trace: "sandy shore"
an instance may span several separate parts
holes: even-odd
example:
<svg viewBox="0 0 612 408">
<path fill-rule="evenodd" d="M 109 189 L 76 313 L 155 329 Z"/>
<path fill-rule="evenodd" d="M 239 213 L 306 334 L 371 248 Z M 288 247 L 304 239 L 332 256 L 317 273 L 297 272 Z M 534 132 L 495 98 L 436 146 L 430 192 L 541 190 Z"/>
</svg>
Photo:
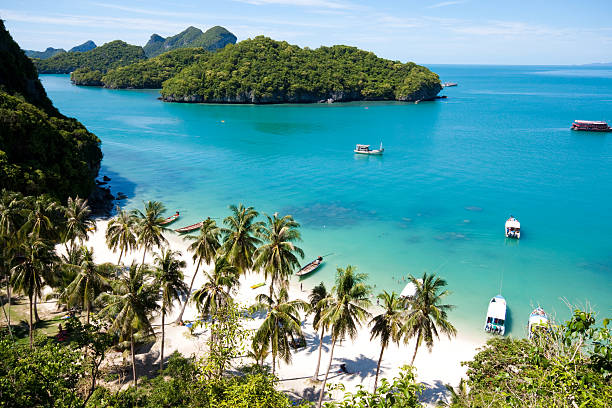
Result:
<svg viewBox="0 0 612 408">
<path fill-rule="evenodd" d="M 435 345 L 431 353 L 424 347 L 419 350 L 415 362 L 417 377 L 427 388 L 423 396 L 423 401 L 434 403 L 445 393 L 444 384 L 457 385 L 465 370 L 460 363 L 471 359 L 478 348 L 484 344 L 459 333 L 452 341 L 442 337 Z M 346 340 L 336 345 L 328 382 L 335 383 L 342 382 L 348 391 L 355 391 L 358 384 L 372 390 L 380 348 L 378 339 L 370 340 L 369 327 L 362 327 L 355 341 Z M 307 346 L 295 352 L 289 365 L 282 363 L 276 374 L 280 377 L 279 388 L 297 396 L 312 399 L 320 386 L 311 381 L 317 362 L 319 339 L 312 327 L 312 319 L 310 315 L 303 323 L 303 330 L 307 340 Z M 200 355 L 205 352 L 206 330 L 191 335 L 186 327 L 171 323 L 166 326 L 165 356 L 176 350 L 187 356 L 193 354 Z M 399 346 L 393 344 L 385 351 L 381 367 L 380 378 L 393 378 L 402 366 L 409 363 L 414 349 L 414 342 Z M 87 245 L 93 247 L 96 262 L 117 262 L 120 253 L 114 253 L 107 248 L 105 241 L 105 233 L 108 221 L 100 219 L 97 223 L 97 231 L 91 233 Z M 245 306 L 253 305 L 256 294 L 269 292 L 267 285 L 254 290 L 250 286 L 265 281 L 262 274 L 250 273 L 240 279 L 240 287 L 236 292 L 235 299 Z M 187 249 L 189 243 L 177 234 L 170 233 L 166 235 L 170 248 L 181 253 L 188 266 L 185 271 L 185 280 L 188 286 L 196 268 Z M 295 276 L 290 283 L 290 299 L 298 298 L 306 300 L 310 289 L 319 282 L 315 279 L 303 281 L 303 292 Z M 322 380 L 328 365 L 331 340 L 329 335 L 325 335 L 323 342 L 323 351 L 319 378 Z M 121 263 L 142 262 L 142 251 L 136 251 L 123 256 Z M 193 320 L 198 316 L 195 308 L 190 302 L 187 306 L 183 320 Z M 171 315 L 166 317 L 166 322 L 174 322 L 181 308 L 177 303 Z M 198 289 L 205 279 L 199 271 L 194 284 L 194 290 Z M 246 323 L 247 327 L 256 329 L 261 321 L 256 319 Z M 350 374 L 340 373 L 339 366 L 344 363 Z M 153 323 L 158 331 L 161 318 L 156 316 Z M 154 254 L 148 253 L 145 260 L 152 264 Z M 160 341 L 153 346 L 152 351 L 159 351 Z M 202 265 L 201 269 L 210 270 L 210 265 Z M 372 313 L 377 315 L 377 308 L 373 306 Z M 342 397 L 340 392 L 333 397 Z M 271 365 L 271 356 L 267 362 Z"/>
</svg>

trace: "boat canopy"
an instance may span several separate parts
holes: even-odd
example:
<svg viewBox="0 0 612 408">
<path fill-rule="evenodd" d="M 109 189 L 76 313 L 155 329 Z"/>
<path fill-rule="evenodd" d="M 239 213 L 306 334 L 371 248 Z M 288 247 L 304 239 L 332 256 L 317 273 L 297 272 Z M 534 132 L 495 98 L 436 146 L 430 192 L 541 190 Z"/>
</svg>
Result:
<svg viewBox="0 0 612 408">
<path fill-rule="evenodd" d="M 413 282 L 409 282 L 404 288 L 399 296 L 408 298 L 413 297 L 416 293 L 416 286 Z"/>
<path fill-rule="evenodd" d="M 357 144 L 357 146 L 356 144 L 357 149 L 369 149 L 370 147 L 370 145 Z"/>
<path fill-rule="evenodd" d="M 505 224 L 505 227 L 508 228 L 520 229 L 520 222 L 517 220 L 513 218 L 509 219 L 508 219 Z"/>
<path fill-rule="evenodd" d="M 574 123 L 584 124 L 601 125 L 607 125 L 607 122 L 601 121 L 597 121 L 579 120 L 574 120 Z"/>
<path fill-rule="evenodd" d="M 500 319 L 505 320 L 506 312 L 506 301 L 502 296 L 498 295 L 492 298 L 488 309 L 487 316 L 496 319 Z"/>
</svg>

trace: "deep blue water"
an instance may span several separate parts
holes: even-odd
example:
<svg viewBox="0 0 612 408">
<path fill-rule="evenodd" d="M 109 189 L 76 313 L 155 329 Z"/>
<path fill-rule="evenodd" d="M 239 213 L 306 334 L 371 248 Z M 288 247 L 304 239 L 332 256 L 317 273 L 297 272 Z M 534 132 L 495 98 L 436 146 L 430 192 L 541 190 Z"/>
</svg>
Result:
<svg viewBox="0 0 612 408">
<path fill-rule="evenodd" d="M 449 99 L 417 104 L 369 102 L 325 105 L 247 106 L 170 104 L 157 100 L 157 91 L 111 90 L 71 86 L 68 76 L 45 75 L 41 78 L 53 102 L 64 114 L 76 117 L 103 140 L 103 173 L 112 177 L 112 191 L 127 193 L 126 207 L 142 206 L 142 200 L 157 199 L 184 215 L 178 225 L 186 225 L 208 216 L 222 218 L 228 214 L 227 205 L 241 202 L 267 213 L 291 213 L 302 225 L 306 263 L 320 254 L 332 253 L 324 267 L 304 281 L 305 287 L 334 280 L 335 266 L 356 265 L 378 289 L 402 291 L 404 275 L 435 271 L 447 280 L 452 294 L 449 302 L 457 306 L 451 317 L 462 331 L 479 336 L 489 299 L 501 291 L 508 301 L 511 334 L 522 337 L 530 310 L 537 304 L 560 319 L 568 317 L 567 303 L 591 306 L 602 315 L 612 316 L 612 135 L 569 131 L 573 119 L 612 121 L 612 70 L 599 68 L 511 66 L 430 66 L 444 80 L 460 83 L 441 92 Z M 504 221 L 511 213 L 521 219 L 523 235 L 519 243 L 503 236 Z M 386 149 L 383 157 L 357 157 L 352 151 L 356 142 L 377 145 L 382 141 Z"/>
</svg>

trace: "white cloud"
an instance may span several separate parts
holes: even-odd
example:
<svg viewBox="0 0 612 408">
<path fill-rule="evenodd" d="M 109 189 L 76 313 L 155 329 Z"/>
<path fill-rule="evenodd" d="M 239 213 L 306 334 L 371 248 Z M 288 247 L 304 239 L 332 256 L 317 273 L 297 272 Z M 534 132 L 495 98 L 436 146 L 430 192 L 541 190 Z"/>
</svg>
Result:
<svg viewBox="0 0 612 408">
<path fill-rule="evenodd" d="M 239 2 L 246 3 L 254 5 L 278 5 L 287 6 L 310 7 L 317 8 L 340 9 L 348 9 L 352 8 L 350 4 L 342 2 L 335 1 L 321 0 L 233 0 Z"/>
<path fill-rule="evenodd" d="M 467 1 L 463 0 L 454 0 L 452 1 L 447 1 L 434 4 L 427 7 L 425 8 L 431 9 L 435 8 L 439 8 L 448 6 L 453 5 L 463 4 Z"/>
</svg>

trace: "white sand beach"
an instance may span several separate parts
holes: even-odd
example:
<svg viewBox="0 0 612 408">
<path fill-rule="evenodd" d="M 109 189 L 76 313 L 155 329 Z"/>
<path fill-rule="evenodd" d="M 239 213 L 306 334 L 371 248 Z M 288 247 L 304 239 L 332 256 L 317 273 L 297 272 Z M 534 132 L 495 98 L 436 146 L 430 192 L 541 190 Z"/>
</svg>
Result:
<svg viewBox="0 0 612 408">
<path fill-rule="evenodd" d="M 460 333 L 452 341 L 444 337 L 436 342 L 430 354 L 425 346 L 419 349 L 415 362 L 418 381 L 428 387 L 422 396 L 425 402 L 435 403 L 446 392 L 444 384 L 457 385 L 466 370 L 460 363 L 471 359 L 484 341 L 479 343 Z M 369 327 L 363 326 L 355 340 L 346 339 L 336 345 L 328 382 L 333 383 L 342 382 L 348 391 L 356 391 L 358 384 L 371 391 L 381 347 L 378 339 L 370 340 Z M 311 381 L 317 362 L 319 339 L 312 327 L 312 317 L 308 316 L 303 323 L 303 329 L 308 345 L 294 353 L 290 364 L 282 363 L 276 373 L 279 378 L 279 388 L 297 397 L 313 399 L 321 386 Z M 200 329 L 190 336 L 188 327 L 173 324 L 181 308 L 177 303 L 171 315 L 167 316 L 165 357 L 177 350 L 184 355 L 201 355 L 205 352 L 206 330 Z M 414 348 L 414 342 L 399 346 L 392 344 L 385 351 L 381 367 L 380 378 L 393 379 L 403 365 L 409 364 Z M 117 262 L 120 253 L 114 253 L 106 247 L 105 234 L 108 220 L 98 220 L 97 231 L 91 233 L 86 245 L 94 247 L 95 262 Z M 262 274 L 250 273 L 242 277 L 235 298 L 244 306 L 253 305 L 256 294 L 269 292 L 268 285 L 253 290 L 250 286 L 265 281 Z M 165 234 L 170 248 L 181 253 L 188 266 L 185 271 L 185 282 L 189 284 L 195 270 L 195 266 L 187 249 L 189 243 L 176 233 Z M 294 275 L 290 288 L 290 298 L 307 300 L 310 289 L 320 281 L 315 278 L 303 282 L 303 291 Z M 331 341 L 330 336 L 325 334 L 319 379 L 323 379 L 328 364 Z M 142 262 L 142 250 L 122 256 L 122 263 Z M 198 314 L 192 303 L 187 305 L 183 320 L 195 320 Z M 203 283 L 203 275 L 199 271 L 192 290 L 198 289 Z M 247 327 L 256 329 L 260 322 L 257 319 L 247 322 Z M 155 317 L 154 326 L 158 331 L 161 317 Z M 154 254 L 148 253 L 145 261 L 152 263 Z M 344 363 L 349 374 L 342 373 L 339 368 Z M 151 349 L 159 352 L 160 340 Z M 332 398 L 340 398 L 343 394 L 336 391 Z M 201 269 L 210 270 L 210 265 L 202 265 Z M 377 312 L 375 305 L 371 311 L 374 316 Z M 271 365 L 271 356 L 265 361 Z"/>
</svg>

